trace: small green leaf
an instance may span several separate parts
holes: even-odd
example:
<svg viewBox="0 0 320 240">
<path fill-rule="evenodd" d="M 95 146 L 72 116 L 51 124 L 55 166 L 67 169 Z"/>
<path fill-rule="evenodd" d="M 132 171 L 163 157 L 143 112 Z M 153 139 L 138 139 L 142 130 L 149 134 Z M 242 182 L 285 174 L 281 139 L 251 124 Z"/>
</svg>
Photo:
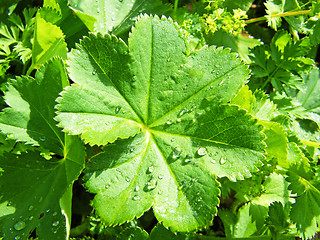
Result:
<svg viewBox="0 0 320 240">
<path fill-rule="evenodd" d="M 12 80 L 5 95 L 6 102 L 10 107 L 4 109 L 0 114 L 0 127 L 1 131 L 9 136 L 9 138 L 28 143 L 36 146 L 40 146 L 62 156 L 63 155 L 61 145 L 63 145 L 64 134 L 61 131 L 56 125 L 57 124 L 53 119 L 55 116 L 54 107 L 56 103 L 55 100 L 59 95 L 60 91 L 69 84 L 64 66 L 61 60 L 57 58 L 55 58 L 40 69 L 36 74 L 35 79 L 28 77 L 23 77 Z"/>
<path fill-rule="evenodd" d="M 51 23 L 46 21 L 37 13 L 36 19 L 33 44 L 32 51 L 32 64 L 29 70 L 29 72 L 34 69 L 39 67 L 47 61 L 53 57 L 56 56 L 66 59 L 67 55 L 67 46 L 65 42 L 65 37 L 63 33 L 60 28 L 56 26 Z"/>
<path fill-rule="evenodd" d="M 183 240 L 187 239 L 189 240 L 193 240 L 196 239 L 188 234 L 178 233 L 176 234 L 172 232 L 168 229 L 163 226 L 162 224 L 158 223 L 152 230 L 150 235 L 150 239 L 153 240 L 161 240 L 165 239 L 176 240 Z"/>
</svg>

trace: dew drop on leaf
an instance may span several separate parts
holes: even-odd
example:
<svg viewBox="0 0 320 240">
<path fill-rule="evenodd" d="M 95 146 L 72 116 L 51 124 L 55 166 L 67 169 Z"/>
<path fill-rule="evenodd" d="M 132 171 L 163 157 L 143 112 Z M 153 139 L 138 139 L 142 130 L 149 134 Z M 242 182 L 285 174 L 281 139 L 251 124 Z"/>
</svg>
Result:
<svg viewBox="0 0 320 240">
<path fill-rule="evenodd" d="M 17 236 L 13 239 L 15 240 L 19 240 L 20 238 L 20 236 Z"/>
<path fill-rule="evenodd" d="M 109 184 L 105 186 L 106 189 L 110 188 L 110 185 Z"/>
<path fill-rule="evenodd" d="M 33 216 L 31 216 L 27 219 L 30 221 L 33 219 Z"/>
<path fill-rule="evenodd" d="M 134 190 L 134 191 L 138 192 L 140 188 L 139 186 L 136 186 Z"/>
<path fill-rule="evenodd" d="M 59 225 L 59 221 L 56 221 L 52 223 L 53 228 L 54 227 L 57 227 Z"/>
<path fill-rule="evenodd" d="M 164 178 L 163 175 L 159 175 L 158 177 L 160 180 Z"/>
<path fill-rule="evenodd" d="M 14 225 L 14 229 L 18 231 L 19 231 L 25 228 L 26 227 L 26 223 L 24 221 L 20 221 L 18 222 Z"/>
<path fill-rule="evenodd" d="M 203 156 L 207 154 L 207 149 L 204 147 L 200 147 L 197 151 L 197 152 L 199 156 Z"/>
<path fill-rule="evenodd" d="M 58 215 L 57 214 L 57 212 L 55 212 L 51 215 L 54 216 Z"/>
<path fill-rule="evenodd" d="M 96 74 L 96 70 L 93 70 L 92 73 L 92 75 L 95 75 Z"/>
<path fill-rule="evenodd" d="M 191 154 L 187 154 L 185 158 L 184 162 L 187 163 L 191 162 L 192 156 Z"/>
<path fill-rule="evenodd" d="M 186 111 L 188 110 L 184 109 L 182 110 L 181 110 L 178 116 L 180 117 L 184 115 L 184 114 L 188 112 Z"/>
<path fill-rule="evenodd" d="M 141 197 L 138 196 L 134 196 L 133 199 L 134 200 L 136 201 L 137 200 Z"/>
<path fill-rule="evenodd" d="M 130 182 L 130 178 L 128 177 L 127 177 L 124 179 L 128 182 Z"/>
<path fill-rule="evenodd" d="M 34 207 L 31 205 L 30 205 L 28 209 L 30 211 L 32 211 Z"/>
<path fill-rule="evenodd" d="M 157 181 L 155 179 L 151 179 L 150 181 L 146 183 L 145 188 L 146 191 L 150 191 L 155 189 L 157 185 Z"/>
<path fill-rule="evenodd" d="M 115 112 L 116 114 L 119 113 L 120 109 L 121 111 L 121 106 L 117 106 L 115 109 Z"/>
<path fill-rule="evenodd" d="M 177 147 L 177 148 L 174 149 L 172 153 L 172 157 L 173 159 L 177 159 L 180 158 L 182 150 L 181 149 Z"/>
<path fill-rule="evenodd" d="M 153 172 L 154 168 L 155 167 L 151 166 L 149 168 L 148 166 L 147 173 L 149 174 Z"/>
<path fill-rule="evenodd" d="M 44 136 L 42 136 L 38 139 L 43 142 L 46 140 L 46 137 Z"/>
<path fill-rule="evenodd" d="M 221 157 L 219 162 L 220 162 L 221 165 L 225 164 L 227 161 L 226 157 Z"/>
</svg>

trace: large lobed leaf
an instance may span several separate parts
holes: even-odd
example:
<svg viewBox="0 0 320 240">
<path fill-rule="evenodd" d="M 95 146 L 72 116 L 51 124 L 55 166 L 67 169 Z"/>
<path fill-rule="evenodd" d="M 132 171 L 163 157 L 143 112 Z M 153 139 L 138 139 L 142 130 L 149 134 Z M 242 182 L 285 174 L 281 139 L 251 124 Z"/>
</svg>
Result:
<svg viewBox="0 0 320 240">
<path fill-rule="evenodd" d="M 137 22 L 129 38 L 129 48 L 125 43 L 113 36 L 97 34 L 84 39 L 78 47 L 70 53 L 68 61 L 70 77 L 76 83 L 64 91 L 59 99 L 57 119 L 66 132 L 73 134 L 80 134 L 84 141 L 91 144 L 104 145 L 115 142 L 106 146 L 101 154 L 95 156 L 88 163 L 84 180 L 89 191 L 97 194 L 93 202 L 95 209 L 107 225 L 116 225 L 140 216 L 152 206 L 157 218 L 174 231 L 193 231 L 209 225 L 216 211 L 219 192 L 216 176 L 226 176 L 232 179 L 239 179 L 250 176 L 250 172 L 254 171 L 263 157 L 264 144 L 260 126 L 256 125 L 256 121 L 244 111 L 227 103 L 248 78 L 248 69 L 236 57 L 227 50 L 206 47 L 188 57 L 185 55 L 186 47 L 175 26 L 170 20 L 144 16 Z"/>
</svg>

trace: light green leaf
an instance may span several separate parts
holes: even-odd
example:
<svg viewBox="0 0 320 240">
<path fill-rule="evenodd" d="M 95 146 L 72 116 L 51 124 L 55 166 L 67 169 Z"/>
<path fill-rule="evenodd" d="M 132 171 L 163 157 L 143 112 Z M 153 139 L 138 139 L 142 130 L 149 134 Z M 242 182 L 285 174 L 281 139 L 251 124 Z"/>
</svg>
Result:
<svg viewBox="0 0 320 240">
<path fill-rule="evenodd" d="M 64 146 L 66 154 L 62 159 L 53 158 L 49 161 L 43 158 L 36 152 L 28 152 L 28 154 L 15 155 L 11 154 L 6 154 L 0 157 L 0 164 L 4 171 L 0 176 L 0 210 L 1 232 L 6 239 L 27 239 L 29 232 L 34 230 L 37 226 L 37 234 L 45 238 L 51 237 L 55 239 L 67 239 L 67 229 L 70 227 L 66 223 L 65 213 L 61 211 L 59 200 L 67 189 L 78 177 L 84 166 L 84 150 L 81 142 L 75 136 L 68 136 L 65 140 Z"/>
<path fill-rule="evenodd" d="M 216 211 L 219 191 L 215 175 L 238 179 L 251 176 L 250 172 L 255 171 L 263 156 L 264 145 L 262 141 L 264 137 L 260 132 L 261 128 L 251 116 L 237 107 L 226 104 L 245 82 L 248 76 L 248 70 L 236 57 L 227 50 L 206 47 L 188 57 L 185 55 L 186 47 L 175 26 L 171 21 L 163 18 L 143 16 L 138 22 L 130 35 L 128 48 L 120 39 L 106 35 L 91 35 L 83 40 L 76 50 L 72 51 L 68 62 L 70 77 L 76 83 L 63 92 L 57 104 L 59 125 L 70 134 L 80 134 L 84 141 L 91 144 L 106 145 L 103 152 L 93 157 L 88 163 L 84 180 L 89 191 L 96 194 L 92 204 L 106 225 L 116 225 L 140 216 L 152 206 L 158 220 L 174 231 L 193 231 L 209 225 Z"/>
<path fill-rule="evenodd" d="M 62 156 L 63 155 L 61 146 L 63 145 L 64 133 L 55 125 L 57 124 L 53 119 L 55 116 L 54 107 L 56 103 L 55 100 L 59 95 L 63 88 L 69 84 L 64 66 L 61 60 L 55 58 L 40 69 L 36 74 L 35 79 L 28 77 L 23 77 L 12 80 L 5 95 L 6 104 L 10 106 L 4 109 L 0 114 L 0 128 L 3 133 L 7 134 L 9 138 L 28 143 L 36 146 L 40 146 Z"/>
<path fill-rule="evenodd" d="M 38 68 L 47 61 L 53 57 L 56 56 L 60 57 L 64 59 L 67 57 L 67 46 L 65 42 L 65 37 L 63 33 L 60 28 L 56 26 L 51 23 L 46 21 L 37 13 L 36 19 L 33 44 L 32 51 L 32 64 L 28 72 L 30 73 L 32 69 Z"/>
<path fill-rule="evenodd" d="M 291 166 L 288 172 L 288 176 L 287 181 L 290 183 L 289 188 L 294 194 L 298 194 L 296 200 L 292 207 L 290 214 L 292 221 L 296 223 L 301 237 L 306 239 L 311 238 L 319 231 L 318 227 L 320 220 L 320 192 L 316 185 L 318 185 L 317 181 L 314 181 L 314 174 L 312 171 L 308 162 L 303 159 L 301 162 Z"/>
<path fill-rule="evenodd" d="M 150 1 L 144 0 L 109 0 L 105 1 L 85 0 L 69 0 L 72 7 L 76 10 L 78 10 L 74 12 L 80 17 L 87 26 L 90 31 L 96 31 L 100 32 L 105 33 L 112 31 L 112 33 L 118 35 L 124 32 L 129 30 L 134 23 L 138 18 L 139 15 L 143 13 L 161 15 L 170 9 L 170 5 L 164 5 L 161 1 L 157 0 Z"/>
<path fill-rule="evenodd" d="M 260 121 L 259 123 L 264 126 L 264 130 L 263 131 L 266 135 L 266 139 L 265 141 L 267 145 L 266 149 L 268 157 L 272 158 L 272 157 L 276 158 L 279 162 L 285 162 L 287 159 L 288 150 L 287 152 L 288 145 L 288 141 L 286 132 L 284 128 L 278 123 L 274 122 Z"/>
<path fill-rule="evenodd" d="M 318 68 L 314 68 L 309 74 L 304 77 L 304 81 L 306 84 L 306 90 L 305 92 L 301 92 L 301 91 L 298 93 L 297 98 L 304 108 L 305 108 L 310 111 L 320 114 L 320 101 L 319 97 L 320 91 L 319 70 Z"/>
<path fill-rule="evenodd" d="M 262 191 L 259 195 L 252 198 L 248 203 L 244 205 L 238 210 L 237 216 L 238 220 L 235 224 L 234 221 L 225 221 L 228 220 L 224 218 L 224 223 L 228 229 L 231 229 L 230 234 L 233 234 L 229 237 L 234 237 L 238 238 L 251 236 L 262 228 L 268 215 L 268 208 L 273 202 L 278 201 L 284 204 L 288 203 L 289 197 L 289 192 L 287 189 L 287 183 L 283 177 L 283 176 L 274 173 L 269 176 L 265 180 L 262 185 Z"/>
</svg>

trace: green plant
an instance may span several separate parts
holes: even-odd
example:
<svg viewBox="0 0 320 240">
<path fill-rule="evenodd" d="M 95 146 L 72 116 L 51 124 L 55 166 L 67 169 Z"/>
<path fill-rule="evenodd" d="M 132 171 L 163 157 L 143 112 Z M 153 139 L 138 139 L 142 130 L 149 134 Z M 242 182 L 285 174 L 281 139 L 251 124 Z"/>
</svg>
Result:
<svg viewBox="0 0 320 240">
<path fill-rule="evenodd" d="M 320 90 L 317 48 L 319 29 L 319 3 L 315 1 L 231 1 L 130 1 L 124 0 L 92 1 L 45 0 L 42 6 L 33 6 L 25 2 L 15 2 L 4 8 L 2 18 L 9 12 L 8 20 L 29 30 L 21 33 L 7 21 L 1 22 L 3 44 L 1 57 L 3 104 L 0 119 L 0 232 L 3 239 L 250 239 L 310 239 L 316 236 L 320 219 L 319 156 Z M 15 14 L 24 14 L 25 24 L 11 20 L 22 18 Z M 19 51 L 18 44 L 29 43 L 27 50 Z M 262 8 L 268 14 L 263 17 L 257 15 Z M 253 23 L 267 21 L 264 26 Z M 251 34 L 257 38 L 250 38 L 245 35 Z M 17 60 L 22 68 L 15 67 Z"/>
</svg>

